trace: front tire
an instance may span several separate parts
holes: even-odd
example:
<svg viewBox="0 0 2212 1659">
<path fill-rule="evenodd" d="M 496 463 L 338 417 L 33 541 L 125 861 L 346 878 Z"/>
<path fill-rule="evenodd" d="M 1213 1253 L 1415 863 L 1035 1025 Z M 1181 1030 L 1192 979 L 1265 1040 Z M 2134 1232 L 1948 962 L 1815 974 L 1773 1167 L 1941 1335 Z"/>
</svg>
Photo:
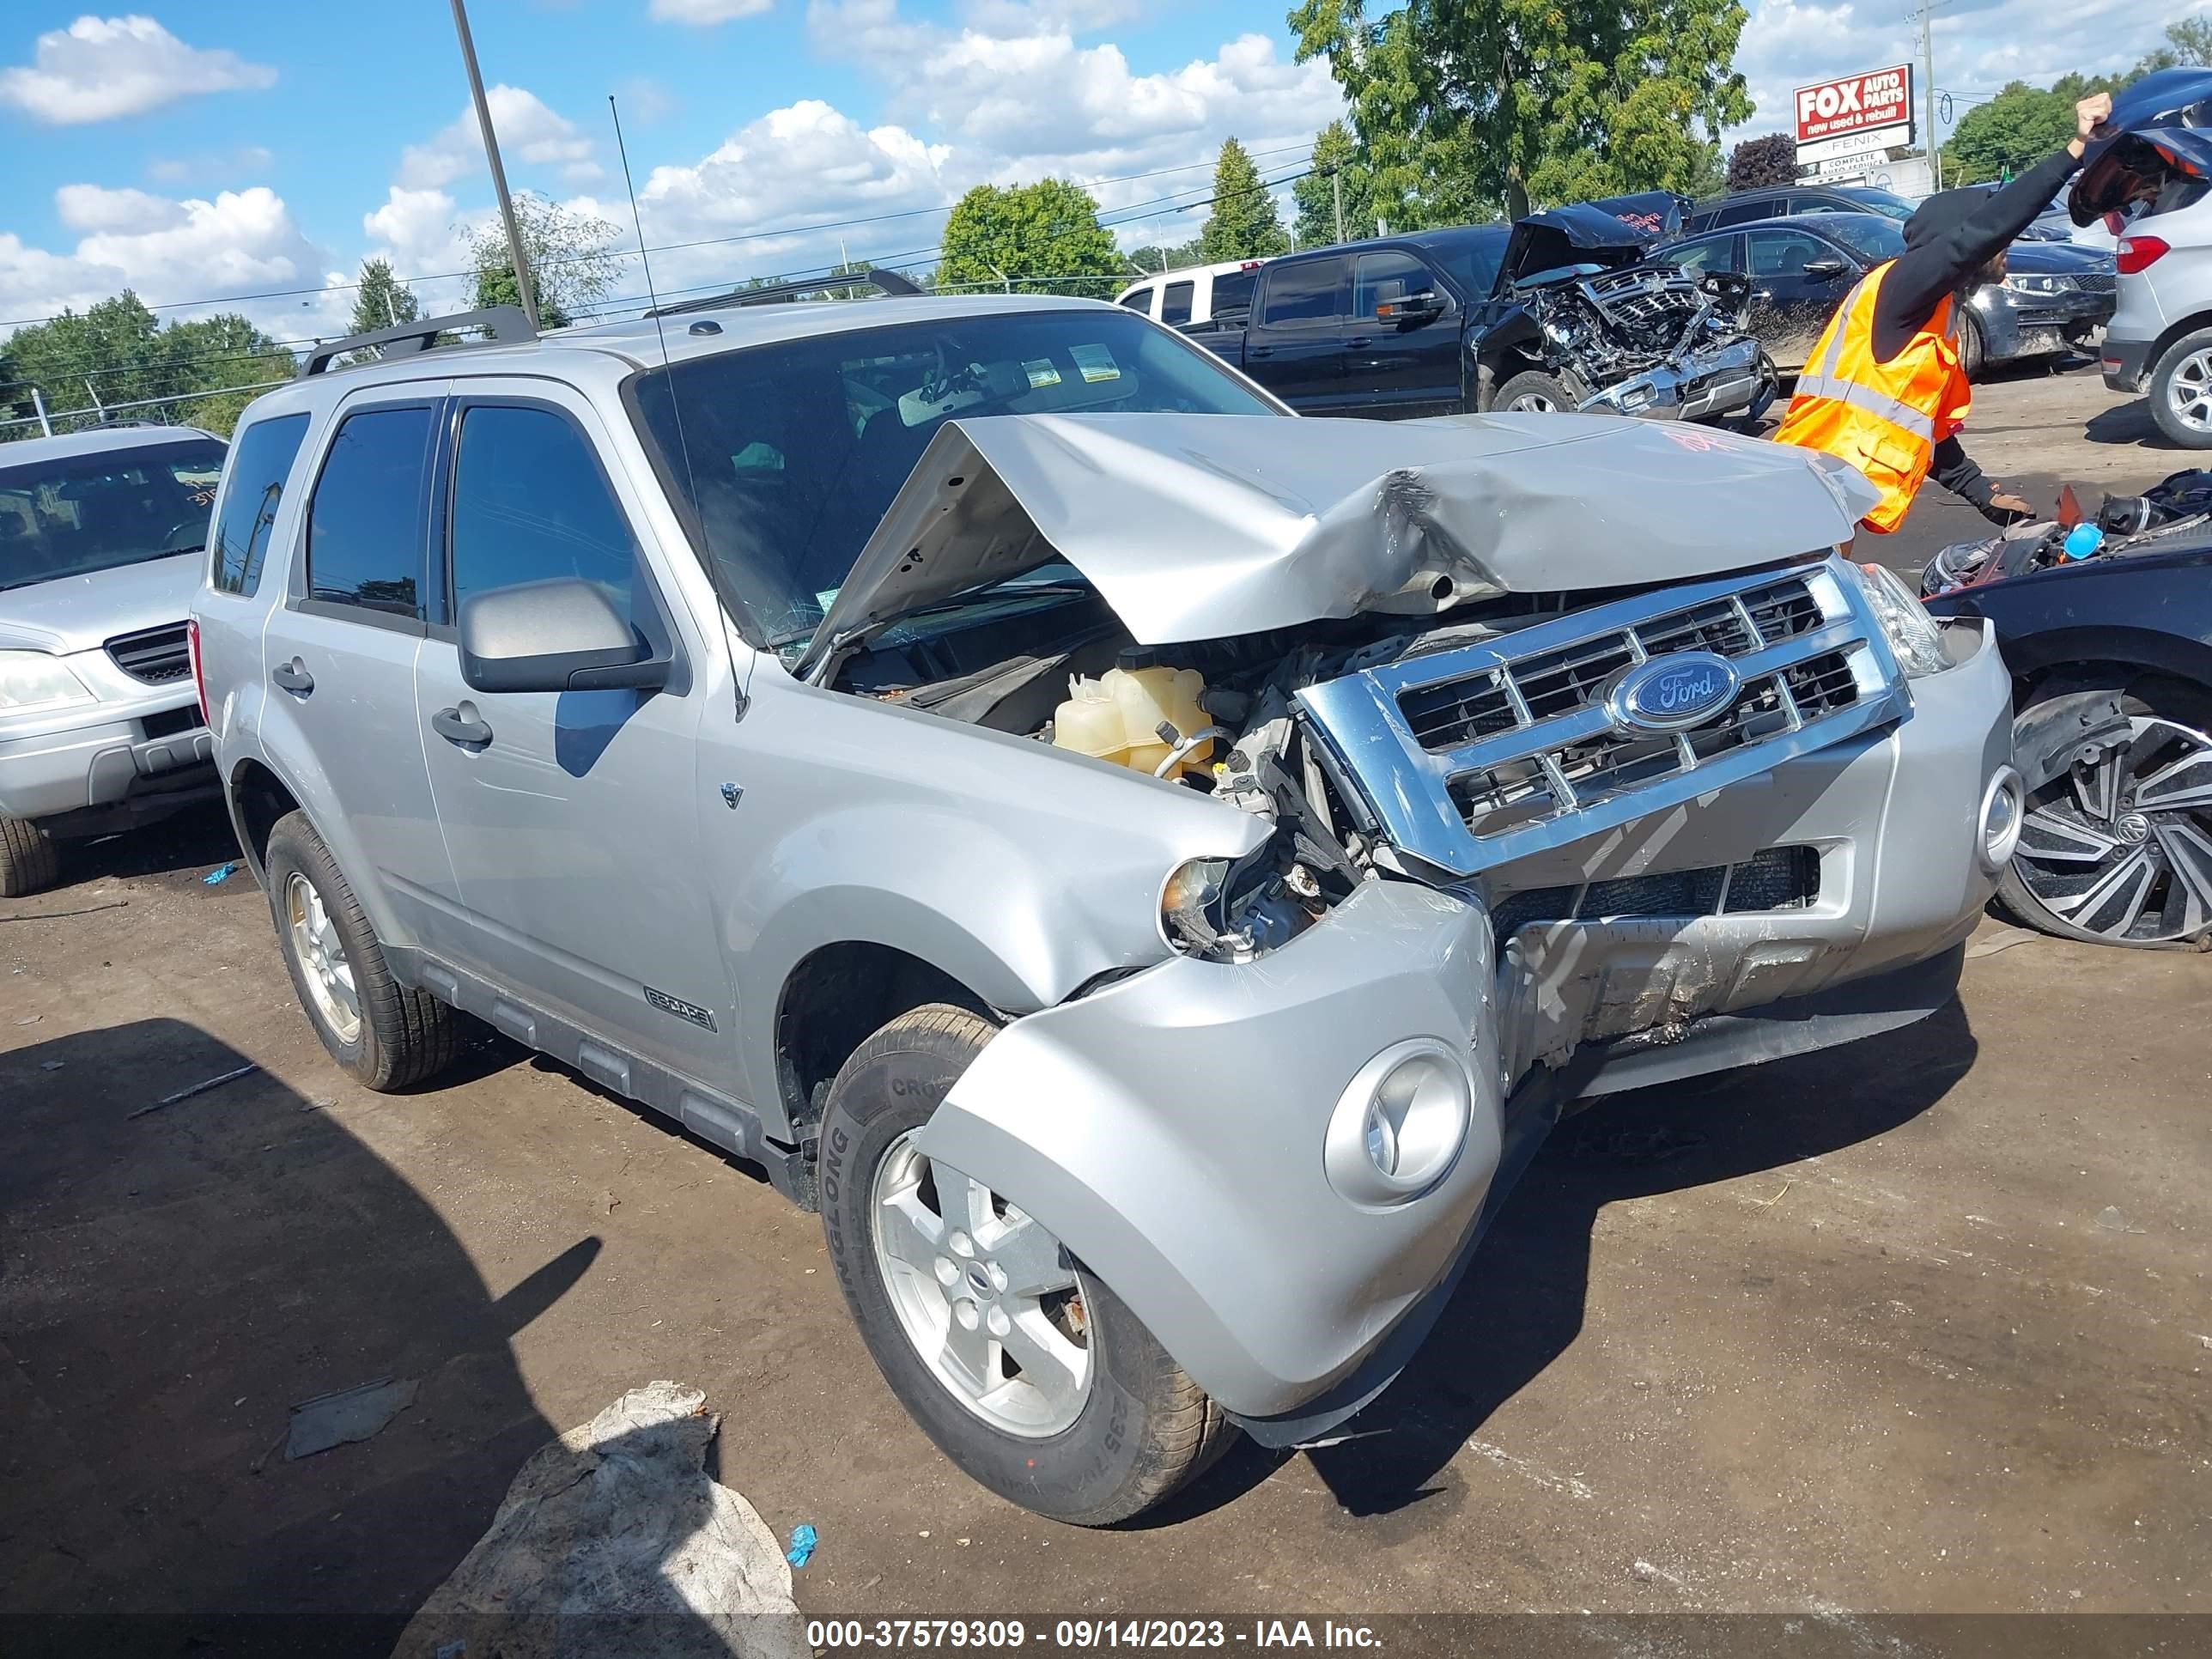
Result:
<svg viewBox="0 0 2212 1659">
<path fill-rule="evenodd" d="M 1986 337 L 1979 320 L 1968 310 L 1962 316 L 1958 343 L 1960 368 L 1969 380 L 1979 380 L 1987 365 Z"/>
<path fill-rule="evenodd" d="M 2197 449 L 2212 448 L 2212 328 L 2196 330 L 2175 343 L 2160 356 L 2148 377 L 2149 404 L 2154 418 L 2164 435 L 2180 447 Z"/>
<path fill-rule="evenodd" d="M 1515 374 L 1500 386 L 1492 403 L 1493 412 L 1521 413 L 1574 412 L 1577 403 L 1563 381 L 1551 374 L 1532 370 Z"/>
<path fill-rule="evenodd" d="M 454 1011 L 425 992 L 402 986 L 392 977 L 374 929 L 331 854 L 304 813 L 295 811 L 281 818 L 271 831 L 265 856 L 268 890 L 282 953 L 303 1009 L 330 1055 L 355 1079 L 379 1092 L 399 1091 L 426 1081 L 451 1063 L 459 1048 Z"/>
<path fill-rule="evenodd" d="M 2212 931 L 2212 693 L 2185 684 L 2146 677 L 2112 688 L 2130 725 L 2130 738 L 2089 760 L 2080 759 L 2030 796 L 2018 850 L 1999 878 L 1998 898 L 2003 908 L 2023 923 L 2058 938 L 2133 948 L 2179 947 Z"/>
<path fill-rule="evenodd" d="M 974 1480 L 1014 1503 L 1050 1518 L 1091 1527 L 1119 1522 L 1162 1501 L 1206 1468 L 1231 1437 L 1224 1416 L 1118 1298 L 1018 1205 L 918 1151 L 916 1138 L 951 1087 L 995 1033 L 989 1022 L 963 1008 L 932 1004 L 896 1018 L 871 1036 L 842 1068 L 828 1095 L 821 1144 L 821 1199 L 827 1249 L 860 1334 L 894 1394 L 941 1451 Z"/>
<path fill-rule="evenodd" d="M 0 897 L 15 898 L 41 891 L 57 883 L 59 873 L 58 852 L 53 841 L 33 822 L 0 815 Z"/>
</svg>

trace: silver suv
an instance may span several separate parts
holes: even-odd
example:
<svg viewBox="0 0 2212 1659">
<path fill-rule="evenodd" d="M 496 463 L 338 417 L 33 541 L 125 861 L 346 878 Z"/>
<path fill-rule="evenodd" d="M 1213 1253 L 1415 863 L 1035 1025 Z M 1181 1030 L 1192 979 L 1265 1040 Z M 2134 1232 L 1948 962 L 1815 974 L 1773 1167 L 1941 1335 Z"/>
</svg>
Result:
<svg viewBox="0 0 2212 1659">
<path fill-rule="evenodd" d="M 191 676 L 185 614 L 201 580 L 210 502 L 225 458 L 222 441 L 196 428 L 149 425 L 29 440 L 0 447 L 0 896 L 16 896 L 51 884 L 59 873 L 56 842 L 142 826 L 216 793 L 209 735 Z"/>
<path fill-rule="evenodd" d="M 302 1003 L 330 1053 L 372 1088 L 421 1084 L 451 1058 L 457 1008 L 763 1168 L 779 1190 L 818 1208 L 846 1299 L 889 1383 L 936 1443 L 981 1482 L 1040 1513 L 1092 1524 L 1134 1515 L 1201 1469 L 1234 1426 L 1278 1446 L 1322 1433 L 1384 1388 L 1435 1321 L 1513 1181 L 1558 1116 L 1589 1097 L 1893 1030 L 1941 1006 L 2019 826 L 2004 668 L 1984 626 L 1935 624 L 1896 579 L 1838 555 L 1871 491 L 1829 459 L 1718 433 L 1589 416 L 1467 417 L 1397 424 L 1298 419 L 1221 362 L 1127 308 L 1022 295 L 745 306 L 737 301 L 535 339 L 514 313 L 440 320 L 329 348 L 245 416 L 217 511 L 274 501 L 271 533 L 242 567 L 216 563 L 196 612 L 222 777 Z M 495 340 L 331 372 L 333 355 L 480 326 Z"/>
</svg>

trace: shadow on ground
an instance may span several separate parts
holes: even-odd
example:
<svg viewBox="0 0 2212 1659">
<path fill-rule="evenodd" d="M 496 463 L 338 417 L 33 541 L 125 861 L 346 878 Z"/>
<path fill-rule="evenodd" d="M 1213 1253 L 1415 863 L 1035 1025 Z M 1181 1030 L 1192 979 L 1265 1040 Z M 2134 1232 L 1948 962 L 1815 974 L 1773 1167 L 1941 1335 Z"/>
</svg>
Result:
<svg viewBox="0 0 2212 1659">
<path fill-rule="evenodd" d="M 1304 1453 L 1344 1510 L 1360 1517 L 1414 1509 L 1446 1492 L 1442 1472 L 1497 1410 L 1542 1373 L 1582 1333 L 1594 1227 L 1605 1206 L 1756 1175 L 1887 1133 L 1931 1108 L 1972 1067 L 1978 1048 L 1962 1007 L 1956 1001 L 1908 1030 L 1811 1055 L 1620 1096 L 1563 1121 L 1501 1213 L 1437 1327 L 1397 1382 L 1339 1433 L 1342 1442 Z M 1246 1442 L 1158 1519 L 1167 1521 L 1226 1504 L 1268 1476 L 1285 1457 Z"/>
<path fill-rule="evenodd" d="M 2089 442 L 2111 446 L 2122 446 L 2164 452 L 2180 457 L 2194 453 L 2172 442 L 2156 425 L 2147 398 L 2137 398 L 2100 411 L 2084 424 L 2083 435 Z"/>
<path fill-rule="evenodd" d="M 228 814 L 220 802 L 210 801 L 194 806 L 143 827 L 94 840 L 65 841 L 60 844 L 60 878 L 57 891 L 102 878 L 192 874 L 198 877 L 240 855 Z M 243 869 L 231 879 L 246 879 Z"/>
<path fill-rule="evenodd" d="M 136 1118 L 131 1113 L 176 1089 L 243 1065 L 243 1057 L 192 1025 L 154 1019 L 60 1038 L 0 1054 L 0 1594 L 9 1651 L 386 1653 L 410 1613 L 483 1533 L 517 1468 L 555 1433 L 531 1402 L 509 1340 L 589 1272 L 599 1240 L 576 1237 L 505 1293 L 495 1295 L 433 1206 L 324 1110 L 259 1073 Z M 413 1404 L 373 1438 L 289 1462 L 283 1453 L 292 1405 L 381 1378 L 420 1380 Z"/>
</svg>

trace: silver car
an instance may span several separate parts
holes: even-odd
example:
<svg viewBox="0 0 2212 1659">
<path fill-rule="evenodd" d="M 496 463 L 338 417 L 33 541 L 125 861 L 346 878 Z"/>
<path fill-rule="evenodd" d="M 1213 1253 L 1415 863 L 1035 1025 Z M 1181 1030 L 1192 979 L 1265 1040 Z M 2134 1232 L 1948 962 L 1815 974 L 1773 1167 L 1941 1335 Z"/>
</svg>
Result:
<svg viewBox="0 0 2212 1659">
<path fill-rule="evenodd" d="M 185 611 L 202 579 L 210 508 L 225 453 L 222 441 L 202 430 L 175 427 L 126 427 L 20 441 L 0 448 L 0 896 L 15 896 L 51 884 L 59 873 L 56 841 L 134 829 L 216 793 L 209 736 L 190 672 Z"/>
<path fill-rule="evenodd" d="M 2100 348 L 2104 379 L 2115 391 L 2147 392 L 2152 416 L 2167 439 L 2186 448 L 2212 448 L 2212 133 L 2172 125 L 2124 133 L 2084 170 L 2070 197 L 2077 219 L 2100 213 L 2127 220 L 2117 240 L 2117 307 Z"/>
<path fill-rule="evenodd" d="M 1046 297 L 990 296 L 708 307 L 535 338 L 514 313 L 441 320 L 331 347 L 243 417 L 216 520 L 270 524 L 243 571 L 218 559 L 194 608 L 222 780 L 303 1006 L 332 1056 L 373 1088 L 421 1084 L 451 1059 L 459 1009 L 749 1161 L 822 1218 L 844 1296 L 891 1389 L 954 1462 L 1013 1502 L 1084 1524 L 1131 1516 L 1191 1479 L 1238 1429 L 1277 1446 L 1322 1434 L 1386 1387 L 1437 1317 L 1514 1181 L 1559 1116 L 1594 1097 L 1892 1030 L 1941 1006 L 2019 827 L 2005 669 L 1984 627 L 1936 625 L 1896 579 L 1838 553 L 1872 492 L 1839 463 L 1728 434 L 1590 416 L 1466 416 L 1394 424 L 1297 418 L 1210 354 L 1127 308 Z M 367 343 L 407 353 L 342 371 L 330 359 Z M 471 326 L 493 343 L 414 350 Z"/>
</svg>

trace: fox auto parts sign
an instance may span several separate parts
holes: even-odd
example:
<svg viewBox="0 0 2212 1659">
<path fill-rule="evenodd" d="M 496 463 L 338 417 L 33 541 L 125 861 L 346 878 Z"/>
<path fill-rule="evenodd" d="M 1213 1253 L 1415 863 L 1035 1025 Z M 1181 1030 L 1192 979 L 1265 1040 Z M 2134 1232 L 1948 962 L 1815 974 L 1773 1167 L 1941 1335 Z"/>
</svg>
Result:
<svg viewBox="0 0 2212 1659">
<path fill-rule="evenodd" d="M 1820 82 L 1797 88 L 1794 99 L 1796 142 L 1801 147 L 1846 135 L 1910 125 L 1911 118 L 1911 68 L 1907 64 Z"/>
</svg>

